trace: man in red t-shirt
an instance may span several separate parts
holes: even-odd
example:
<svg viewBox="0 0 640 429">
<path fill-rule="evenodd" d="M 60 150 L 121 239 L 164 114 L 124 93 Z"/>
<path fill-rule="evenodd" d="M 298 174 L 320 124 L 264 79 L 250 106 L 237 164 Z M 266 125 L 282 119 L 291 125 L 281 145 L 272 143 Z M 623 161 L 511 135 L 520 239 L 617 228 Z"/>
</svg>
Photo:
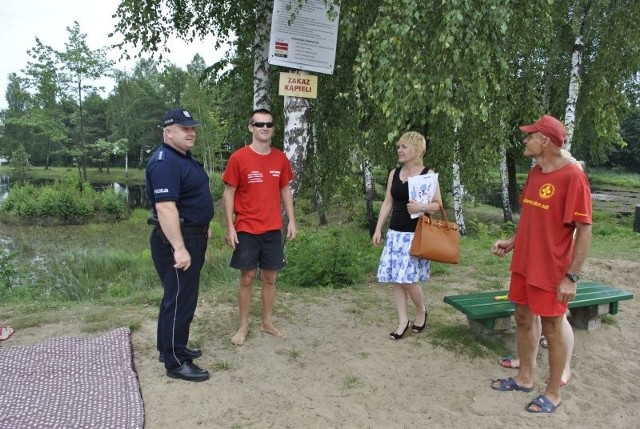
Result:
<svg viewBox="0 0 640 429">
<path fill-rule="evenodd" d="M 261 291 L 263 311 L 261 330 L 280 338 L 286 338 L 286 333 L 276 328 L 272 320 L 272 312 L 275 295 L 275 287 L 277 271 L 286 265 L 283 251 L 281 230 L 282 226 L 281 202 L 288 218 L 287 239 L 294 239 L 297 233 L 293 207 L 293 198 L 289 183 L 294 176 L 289 161 L 283 152 L 271 146 L 274 122 L 272 113 L 264 108 L 253 111 L 250 117 L 248 128 L 252 135 L 252 143 L 234 152 L 230 158 L 222 177 L 225 187 L 223 195 L 224 214 L 226 225 L 226 242 L 234 251 L 229 266 L 240 270 L 239 289 L 238 293 L 240 326 L 232 341 L 235 345 L 243 345 L 249 331 L 248 318 L 252 284 L 256 276 L 257 267 L 261 269 Z"/>
<path fill-rule="evenodd" d="M 491 249 L 494 254 L 503 256 L 513 249 L 509 298 L 516 306 L 517 342 L 520 359 L 520 368 L 516 377 L 496 380 L 490 385 L 494 390 L 531 392 L 533 386 L 533 375 L 539 334 L 535 328 L 535 316 L 541 316 L 542 331 L 548 342 L 550 375 L 545 391 L 525 407 L 527 411 L 535 413 L 551 413 L 560 405 L 562 376 L 567 354 L 567 346 L 563 332 L 564 317 L 569 301 L 575 298 L 578 278 L 590 246 L 592 231 L 592 212 L 590 187 L 587 178 L 581 169 L 560 153 L 566 136 L 563 123 L 549 115 L 544 115 L 533 124 L 519 127 L 528 134 L 524 141 L 524 155 L 535 159 L 536 163 L 530 171 L 524 186 L 521 200 L 522 208 L 517 231 L 513 236 L 505 240 L 498 240 Z"/>
</svg>

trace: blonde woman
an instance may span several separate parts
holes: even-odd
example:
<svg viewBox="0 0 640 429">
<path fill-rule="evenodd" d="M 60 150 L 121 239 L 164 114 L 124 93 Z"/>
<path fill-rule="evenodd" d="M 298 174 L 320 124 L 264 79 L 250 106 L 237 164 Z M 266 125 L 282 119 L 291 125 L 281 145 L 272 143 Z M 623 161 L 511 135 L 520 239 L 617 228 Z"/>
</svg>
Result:
<svg viewBox="0 0 640 429">
<path fill-rule="evenodd" d="M 377 276 L 380 283 L 391 283 L 393 287 L 393 294 L 398 313 L 398 324 L 395 330 L 390 333 L 390 339 L 397 340 L 404 338 L 410 328 L 413 333 L 421 333 L 426 326 L 427 312 L 420 283 L 428 280 L 430 273 L 430 261 L 410 256 L 409 252 L 414 232 L 418 219 L 412 219 L 410 214 L 439 212 L 439 206 L 442 202 L 439 185 L 432 201 L 426 205 L 409 199 L 408 178 L 434 171 L 424 166 L 423 159 L 426 153 L 426 139 L 418 132 L 407 132 L 401 136 L 396 144 L 399 167 L 394 169 L 389 173 L 384 201 L 383 201 L 372 241 L 374 246 L 380 246 L 382 239 L 382 226 L 390 215 L 390 220 L 383 251 L 380 259 Z M 412 325 L 407 312 L 407 295 L 415 306 L 415 318 Z"/>
</svg>

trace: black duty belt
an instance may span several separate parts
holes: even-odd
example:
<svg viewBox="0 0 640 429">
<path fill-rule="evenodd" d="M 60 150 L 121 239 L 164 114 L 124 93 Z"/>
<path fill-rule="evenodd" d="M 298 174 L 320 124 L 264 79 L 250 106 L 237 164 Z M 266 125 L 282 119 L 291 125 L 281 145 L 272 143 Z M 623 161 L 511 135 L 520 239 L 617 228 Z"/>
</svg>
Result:
<svg viewBox="0 0 640 429">
<path fill-rule="evenodd" d="M 208 225 L 187 225 L 181 224 L 181 230 L 183 235 L 206 234 L 208 230 Z M 158 219 L 151 217 L 147 218 L 147 225 L 153 225 L 161 234 L 162 232 Z"/>
<path fill-rule="evenodd" d="M 181 228 L 183 235 L 200 234 L 206 234 L 208 230 L 208 226 L 190 226 L 182 225 Z"/>
</svg>

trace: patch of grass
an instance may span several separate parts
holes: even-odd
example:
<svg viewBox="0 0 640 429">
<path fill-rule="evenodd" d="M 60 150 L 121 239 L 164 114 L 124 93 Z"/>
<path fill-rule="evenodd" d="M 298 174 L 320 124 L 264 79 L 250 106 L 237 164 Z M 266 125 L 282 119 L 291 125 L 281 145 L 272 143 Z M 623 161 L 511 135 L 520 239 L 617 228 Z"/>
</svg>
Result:
<svg viewBox="0 0 640 429">
<path fill-rule="evenodd" d="M 128 326 L 131 332 L 136 332 L 140 330 L 142 326 L 141 322 L 139 321 L 135 321 L 128 324 L 130 325 Z"/>
<path fill-rule="evenodd" d="M 605 314 L 601 319 L 603 324 L 606 324 L 612 326 L 618 326 L 618 322 L 616 318 L 609 314 Z"/>
<path fill-rule="evenodd" d="M 213 371 L 228 371 L 233 370 L 234 366 L 231 362 L 224 360 L 218 360 L 211 364 L 210 367 Z"/>
<path fill-rule="evenodd" d="M 590 246 L 588 258 L 625 259 L 636 260 L 640 254 L 640 234 L 631 232 L 627 232 L 622 234 L 606 235 L 594 235 Z"/>
<path fill-rule="evenodd" d="M 17 312 L 13 315 L 9 314 L 13 320 L 12 325 L 15 327 L 26 328 L 35 327 L 51 323 L 55 323 L 59 320 L 59 316 L 54 316 L 54 313 L 46 311 L 39 309 L 39 311 L 21 312 Z"/>
<path fill-rule="evenodd" d="M 445 323 L 436 321 L 431 323 L 430 334 L 429 336 L 432 344 L 461 355 L 468 356 L 472 358 L 479 358 L 497 355 L 503 355 L 511 353 L 511 352 L 504 342 L 498 338 L 494 339 L 474 335 L 468 326 L 449 322 Z"/>
<path fill-rule="evenodd" d="M 343 380 L 343 384 L 344 388 L 348 389 L 352 389 L 356 388 L 361 385 L 361 381 L 360 380 L 357 376 L 353 375 L 346 375 Z"/>
<path fill-rule="evenodd" d="M 88 333 L 94 333 L 107 331 L 117 327 L 126 326 L 133 332 L 139 330 L 143 321 L 149 318 L 157 317 L 157 308 L 138 309 L 126 307 L 120 311 L 114 311 L 111 306 L 95 305 L 83 312 L 82 327 L 82 331 Z"/>
<path fill-rule="evenodd" d="M 300 358 L 302 356 L 302 352 L 294 347 L 293 349 L 289 350 L 288 354 L 288 358 L 290 362 L 297 362 Z"/>
<path fill-rule="evenodd" d="M 636 189 L 640 188 L 640 174 L 634 173 L 616 171 L 606 168 L 588 168 L 587 173 L 589 177 L 592 187 L 601 187 L 605 186 L 610 187 L 616 187 L 628 189 Z"/>
</svg>

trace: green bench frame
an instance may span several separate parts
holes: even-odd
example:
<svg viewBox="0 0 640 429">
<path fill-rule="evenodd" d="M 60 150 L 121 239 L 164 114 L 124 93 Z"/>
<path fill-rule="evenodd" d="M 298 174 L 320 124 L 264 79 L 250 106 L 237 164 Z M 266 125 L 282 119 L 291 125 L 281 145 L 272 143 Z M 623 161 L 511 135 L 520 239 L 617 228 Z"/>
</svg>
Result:
<svg viewBox="0 0 640 429">
<path fill-rule="evenodd" d="M 503 296 L 507 294 L 508 290 L 499 290 L 471 294 L 444 296 L 444 302 L 451 305 L 458 310 L 465 314 L 473 331 L 485 334 L 495 332 L 511 329 L 511 317 L 515 311 L 515 305 L 507 300 L 496 300 L 495 296 Z M 577 294 L 575 299 L 569 302 L 568 306 L 571 311 L 571 323 L 578 328 L 591 330 L 596 329 L 600 326 L 602 317 L 606 314 L 617 314 L 619 301 L 633 299 L 633 294 L 617 288 L 598 282 L 589 281 L 578 283 Z"/>
</svg>

